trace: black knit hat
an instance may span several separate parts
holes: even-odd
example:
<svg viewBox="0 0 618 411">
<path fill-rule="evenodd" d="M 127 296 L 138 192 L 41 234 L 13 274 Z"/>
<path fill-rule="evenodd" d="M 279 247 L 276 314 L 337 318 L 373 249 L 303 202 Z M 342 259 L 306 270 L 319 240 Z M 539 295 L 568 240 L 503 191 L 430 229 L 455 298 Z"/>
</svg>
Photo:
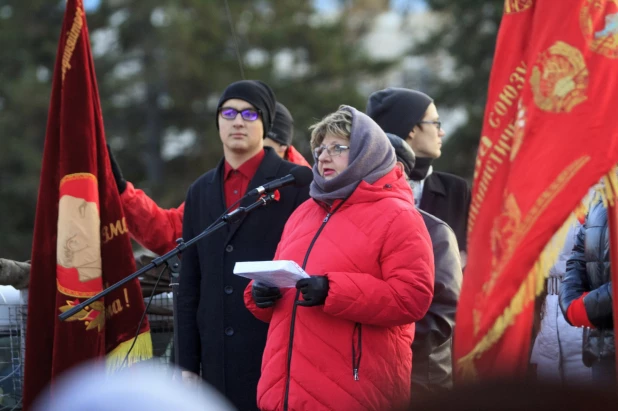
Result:
<svg viewBox="0 0 618 411">
<path fill-rule="evenodd" d="M 282 103 L 276 102 L 276 112 L 273 127 L 265 136 L 283 145 L 290 146 L 293 140 L 294 128 L 294 121 L 292 116 L 288 109 Z"/>
<path fill-rule="evenodd" d="M 254 106 L 261 114 L 264 130 L 264 137 L 269 132 L 272 126 L 275 115 L 275 107 L 276 101 L 274 93 L 270 87 L 264 82 L 257 80 L 242 80 L 230 84 L 224 91 L 219 100 L 217 107 L 217 118 L 219 113 L 219 110 L 226 101 L 232 99 L 239 99 L 247 102 Z M 218 129 L 218 120 L 216 123 Z"/>
<path fill-rule="evenodd" d="M 430 97 L 421 92 L 413 90 L 401 88 L 387 88 L 370 94 L 366 110 L 366 113 L 387 133 L 392 133 L 403 139 L 407 138 L 410 132 L 423 118 L 428 107 L 433 101 Z"/>
<path fill-rule="evenodd" d="M 391 133 L 386 133 L 387 136 L 392 146 L 394 147 L 397 160 L 403 164 L 405 173 L 408 178 L 410 177 L 411 173 L 414 168 L 416 161 L 415 153 L 406 141 L 398 136 Z"/>
</svg>

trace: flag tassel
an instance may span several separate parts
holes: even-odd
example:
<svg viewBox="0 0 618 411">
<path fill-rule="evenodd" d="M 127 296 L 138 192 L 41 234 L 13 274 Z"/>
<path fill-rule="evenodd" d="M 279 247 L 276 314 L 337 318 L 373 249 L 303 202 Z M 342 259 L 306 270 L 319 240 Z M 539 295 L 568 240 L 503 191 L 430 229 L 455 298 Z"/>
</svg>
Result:
<svg viewBox="0 0 618 411">
<path fill-rule="evenodd" d="M 130 349 L 131 351 L 128 359 L 125 365 L 128 367 L 138 362 L 150 359 L 153 357 L 153 353 L 150 330 L 139 334 L 133 348 L 131 349 L 134 339 L 132 338 L 119 344 L 116 348 L 107 354 L 106 359 L 106 367 L 108 372 L 118 371 L 123 365 L 126 356 Z"/>
</svg>

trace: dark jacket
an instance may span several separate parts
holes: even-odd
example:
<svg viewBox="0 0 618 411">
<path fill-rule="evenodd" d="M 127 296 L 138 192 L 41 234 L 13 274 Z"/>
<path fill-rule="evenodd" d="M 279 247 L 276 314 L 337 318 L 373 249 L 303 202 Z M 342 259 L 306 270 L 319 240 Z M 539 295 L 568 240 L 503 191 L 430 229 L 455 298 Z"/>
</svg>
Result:
<svg viewBox="0 0 618 411">
<path fill-rule="evenodd" d="M 460 257 L 455 236 L 450 227 L 443 221 L 419 209 L 430 236 L 434 253 L 435 275 L 434 295 L 428 312 L 421 320 L 416 323 L 416 331 L 414 341 L 412 345 L 413 358 L 412 379 L 412 398 L 419 394 L 428 394 L 452 387 L 452 339 L 455 322 L 455 314 L 462 282 L 462 271 Z"/>
<path fill-rule="evenodd" d="M 467 251 L 467 225 L 468 213 L 471 197 L 470 188 L 465 180 L 455 175 L 436 171 L 425 179 L 422 196 L 419 208 L 447 223 L 453 230 L 456 236 L 458 242 L 459 250 L 463 251 Z"/>
<path fill-rule="evenodd" d="M 308 187 L 300 188 L 288 187 L 280 189 L 280 200 L 253 211 L 239 223 L 222 229 L 200 241 L 183 252 L 178 308 L 179 365 L 183 368 L 198 373 L 201 365 L 202 377 L 228 397 L 239 410 L 256 409 L 256 393 L 268 325 L 254 317 L 245 307 L 242 293 L 250 280 L 232 274 L 235 262 L 269 260 L 273 258 L 286 221 L 295 209 L 308 198 Z M 223 189 L 223 159 L 218 167 L 201 176 L 190 188 L 186 198 L 182 237 L 187 240 L 197 235 L 217 219 L 226 210 Z M 266 154 L 248 188 L 250 190 L 270 181 L 287 175 L 295 165 L 281 160 L 271 148 L 266 148 Z M 241 205 L 246 206 L 254 202 L 256 198 L 243 201 Z"/>
<path fill-rule="evenodd" d="M 594 325 L 595 329 L 586 329 L 584 334 L 583 353 L 584 364 L 590 366 L 600 359 L 613 358 L 615 354 L 615 346 L 613 329 L 611 275 L 609 252 L 609 235 L 607 211 L 600 201 L 592 207 L 584 225 L 580 229 L 577 236 L 571 257 L 567 262 L 567 269 L 560 290 L 560 305 L 566 319 L 568 308 L 573 301 L 581 297 L 584 292 L 590 292 L 584 299 L 584 304 L 589 321 Z"/>
</svg>

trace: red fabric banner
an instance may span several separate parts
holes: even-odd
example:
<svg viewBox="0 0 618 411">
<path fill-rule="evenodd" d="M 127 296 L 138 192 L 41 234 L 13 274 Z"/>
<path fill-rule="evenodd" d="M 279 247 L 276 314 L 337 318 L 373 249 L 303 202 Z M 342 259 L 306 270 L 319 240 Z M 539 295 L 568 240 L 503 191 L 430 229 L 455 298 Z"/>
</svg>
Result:
<svg viewBox="0 0 618 411">
<path fill-rule="evenodd" d="M 94 358 L 106 356 L 112 368 L 122 362 L 136 333 L 138 324 L 145 309 L 138 280 L 129 283 L 64 322 L 58 319 L 59 314 L 135 271 L 135 265 L 131 244 L 118 193 L 108 159 L 98 92 L 82 0 L 68 0 L 57 53 L 37 204 L 28 300 L 24 394 L 24 405 L 27 410 L 34 400 L 57 375 L 73 366 Z M 148 321 L 144 322 L 128 363 L 151 357 L 152 353 Z"/>
<path fill-rule="evenodd" d="M 505 0 L 504 14 L 499 32 L 482 133 L 476 164 L 469 221 L 468 260 L 457 315 L 457 333 L 454 345 L 457 378 L 489 378 L 501 375 L 522 376 L 527 368 L 535 297 L 543 288 L 551 253 L 544 255 L 546 246 L 591 186 L 618 163 L 618 117 L 614 114 L 618 101 L 618 0 L 561 0 L 559 8 L 554 0 Z"/>
</svg>

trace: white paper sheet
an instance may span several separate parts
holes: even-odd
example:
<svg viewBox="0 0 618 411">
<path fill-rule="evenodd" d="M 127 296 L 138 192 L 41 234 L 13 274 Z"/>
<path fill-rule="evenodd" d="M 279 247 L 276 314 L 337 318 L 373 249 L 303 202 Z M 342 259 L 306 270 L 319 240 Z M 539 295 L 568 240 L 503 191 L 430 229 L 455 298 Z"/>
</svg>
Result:
<svg viewBox="0 0 618 411">
<path fill-rule="evenodd" d="M 252 279 L 269 286 L 283 288 L 291 288 L 295 287 L 297 281 L 303 278 L 309 278 L 309 276 L 298 264 L 293 261 L 285 260 L 277 261 L 264 261 L 242 262 L 237 262 L 234 267 L 233 274 Z"/>
</svg>

